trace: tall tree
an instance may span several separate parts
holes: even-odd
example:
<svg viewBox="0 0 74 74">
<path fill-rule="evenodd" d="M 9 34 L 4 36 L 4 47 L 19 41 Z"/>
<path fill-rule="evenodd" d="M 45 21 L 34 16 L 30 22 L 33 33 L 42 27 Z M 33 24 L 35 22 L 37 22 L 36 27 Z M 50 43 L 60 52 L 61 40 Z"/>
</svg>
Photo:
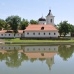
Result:
<svg viewBox="0 0 74 74">
<path fill-rule="evenodd" d="M 24 19 L 21 21 L 21 23 L 19 27 L 21 30 L 27 29 L 25 28 L 27 27 L 29 23 L 28 20 Z"/>
<path fill-rule="evenodd" d="M 18 30 L 18 26 L 19 26 L 21 22 L 21 18 L 18 16 L 10 16 L 7 18 L 6 19 L 7 24 L 9 24 L 12 30 L 16 33 Z"/>
<path fill-rule="evenodd" d="M 64 22 L 61 22 L 58 24 L 58 28 L 60 36 L 61 36 L 62 33 L 65 37 L 71 30 L 70 24 L 66 21 L 62 21 Z"/>
<path fill-rule="evenodd" d="M 3 29 L 6 23 L 5 20 L 1 19 L 0 20 L 0 30 L 2 30 L 2 27 Z"/>
<path fill-rule="evenodd" d="M 34 20 L 30 20 L 30 24 L 38 24 L 38 21 Z"/>
</svg>

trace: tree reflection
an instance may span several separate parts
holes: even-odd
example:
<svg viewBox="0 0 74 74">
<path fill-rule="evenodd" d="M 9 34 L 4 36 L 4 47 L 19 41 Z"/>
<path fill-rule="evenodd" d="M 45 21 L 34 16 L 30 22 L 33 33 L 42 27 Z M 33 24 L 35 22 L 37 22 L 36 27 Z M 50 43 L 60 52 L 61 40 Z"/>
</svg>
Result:
<svg viewBox="0 0 74 74">
<path fill-rule="evenodd" d="M 6 60 L 8 56 L 8 54 L 7 53 L 3 54 L 0 52 L 0 61 Z"/>
<path fill-rule="evenodd" d="M 6 60 L 5 61 L 7 62 L 5 62 L 8 67 L 17 67 L 21 66 L 22 61 L 27 60 L 28 60 L 28 57 L 23 53 L 18 53 L 18 50 L 8 50 L 7 52 L 3 54 L 1 52 L 0 55 L 0 61 Z"/>
<path fill-rule="evenodd" d="M 45 61 L 47 59 L 43 58 L 39 58 L 40 61 Z"/>
<path fill-rule="evenodd" d="M 18 51 L 16 50 L 12 50 L 14 51 L 10 52 L 6 60 L 6 65 L 10 67 L 19 67 L 21 64 L 21 59 L 19 55 L 18 57 Z"/>
<path fill-rule="evenodd" d="M 66 60 L 72 56 L 74 50 L 74 46 L 68 47 L 65 45 L 61 45 L 63 46 L 59 46 L 58 53 L 63 59 L 63 60 L 67 61 Z"/>
<path fill-rule="evenodd" d="M 31 57 L 30 62 L 33 62 L 37 60 L 37 58 L 32 58 Z"/>
</svg>

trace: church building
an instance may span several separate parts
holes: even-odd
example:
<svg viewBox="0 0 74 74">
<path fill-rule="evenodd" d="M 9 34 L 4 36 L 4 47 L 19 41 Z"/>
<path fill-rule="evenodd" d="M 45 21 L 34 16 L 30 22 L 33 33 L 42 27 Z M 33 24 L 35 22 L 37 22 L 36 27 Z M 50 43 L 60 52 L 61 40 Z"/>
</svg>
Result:
<svg viewBox="0 0 74 74">
<path fill-rule="evenodd" d="M 54 24 L 54 19 L 55 15 L 54 17 L 50 9 L 47 15 L 45 20 L 45 17 L 44 19 L 42 15 L 42 17 L 38 19 L 38 24 L 29 24 L 28 27 L 26 27 L 24 34 L 25 37 L 28 38 L 49 38 L 53 37 L 57 38 L 59 35 L 58 31 L 55 25 Z"/>
</svg>

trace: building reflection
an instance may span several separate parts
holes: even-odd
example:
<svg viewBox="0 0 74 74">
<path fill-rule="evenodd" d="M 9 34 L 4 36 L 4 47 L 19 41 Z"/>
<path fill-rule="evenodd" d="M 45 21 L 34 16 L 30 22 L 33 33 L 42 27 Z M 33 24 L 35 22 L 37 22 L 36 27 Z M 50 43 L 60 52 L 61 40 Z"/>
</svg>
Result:
<svg viewBox="0 0 74 74">
<path fill-rule="evenodd" d="M 32 62 L 37 61 L 35 60 L 46 61 L 46 63 L 48 66 L 50 70 L 51 68 L 54 63 L 54 57 L 58 52 L 58 46 L 20 46 L 16 45 L 18 46 L 12 45 L 14 46 L 10 45 L 12 46 L 6 45 L 0 45 L 0 53 L 3 53 L 0 55 L 6 55 L 7 54 L 7 56 L 5 56 L 3 60 L 6 60 L 6 64 L 10 67 L 17 67 L 15 66 L 19 67 L 20 66 L 22 61 L 26 60 L 30 60 Z M 6 58 L 8 59 L 5 59 Z M 18 65 L 15 65 L 16 64 Z"/>
<path fill-rule="evenodd" d="M 26 46 L 24 51 L 26 55 L 27 55 L 29 59 L 33 59 L 36 58 L 42 61 L 42 59 L 46 60 L 46 63 L 48 66 L 50 70 L 51 68 L 54 63 L 54 57 L 57 52 L 58 54 L 58 46 Z"/>
</svg>

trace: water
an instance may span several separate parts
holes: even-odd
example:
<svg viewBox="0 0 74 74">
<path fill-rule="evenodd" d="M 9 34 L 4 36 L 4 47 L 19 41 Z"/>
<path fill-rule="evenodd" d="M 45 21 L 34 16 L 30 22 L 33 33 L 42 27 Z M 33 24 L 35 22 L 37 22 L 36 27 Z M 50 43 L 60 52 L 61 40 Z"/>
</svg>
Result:
<svg viewBox="0 0 74 74">
<path fill-rule="evenodd" d="M 51 45 L 47 46 L 29 46 L 19 45 L 21 46 L 15 45 L 0 45 L 0 74 L 74 74 L 74 46 L 72 45 L 57 45 L 49 46 Z"/>
</svg>

